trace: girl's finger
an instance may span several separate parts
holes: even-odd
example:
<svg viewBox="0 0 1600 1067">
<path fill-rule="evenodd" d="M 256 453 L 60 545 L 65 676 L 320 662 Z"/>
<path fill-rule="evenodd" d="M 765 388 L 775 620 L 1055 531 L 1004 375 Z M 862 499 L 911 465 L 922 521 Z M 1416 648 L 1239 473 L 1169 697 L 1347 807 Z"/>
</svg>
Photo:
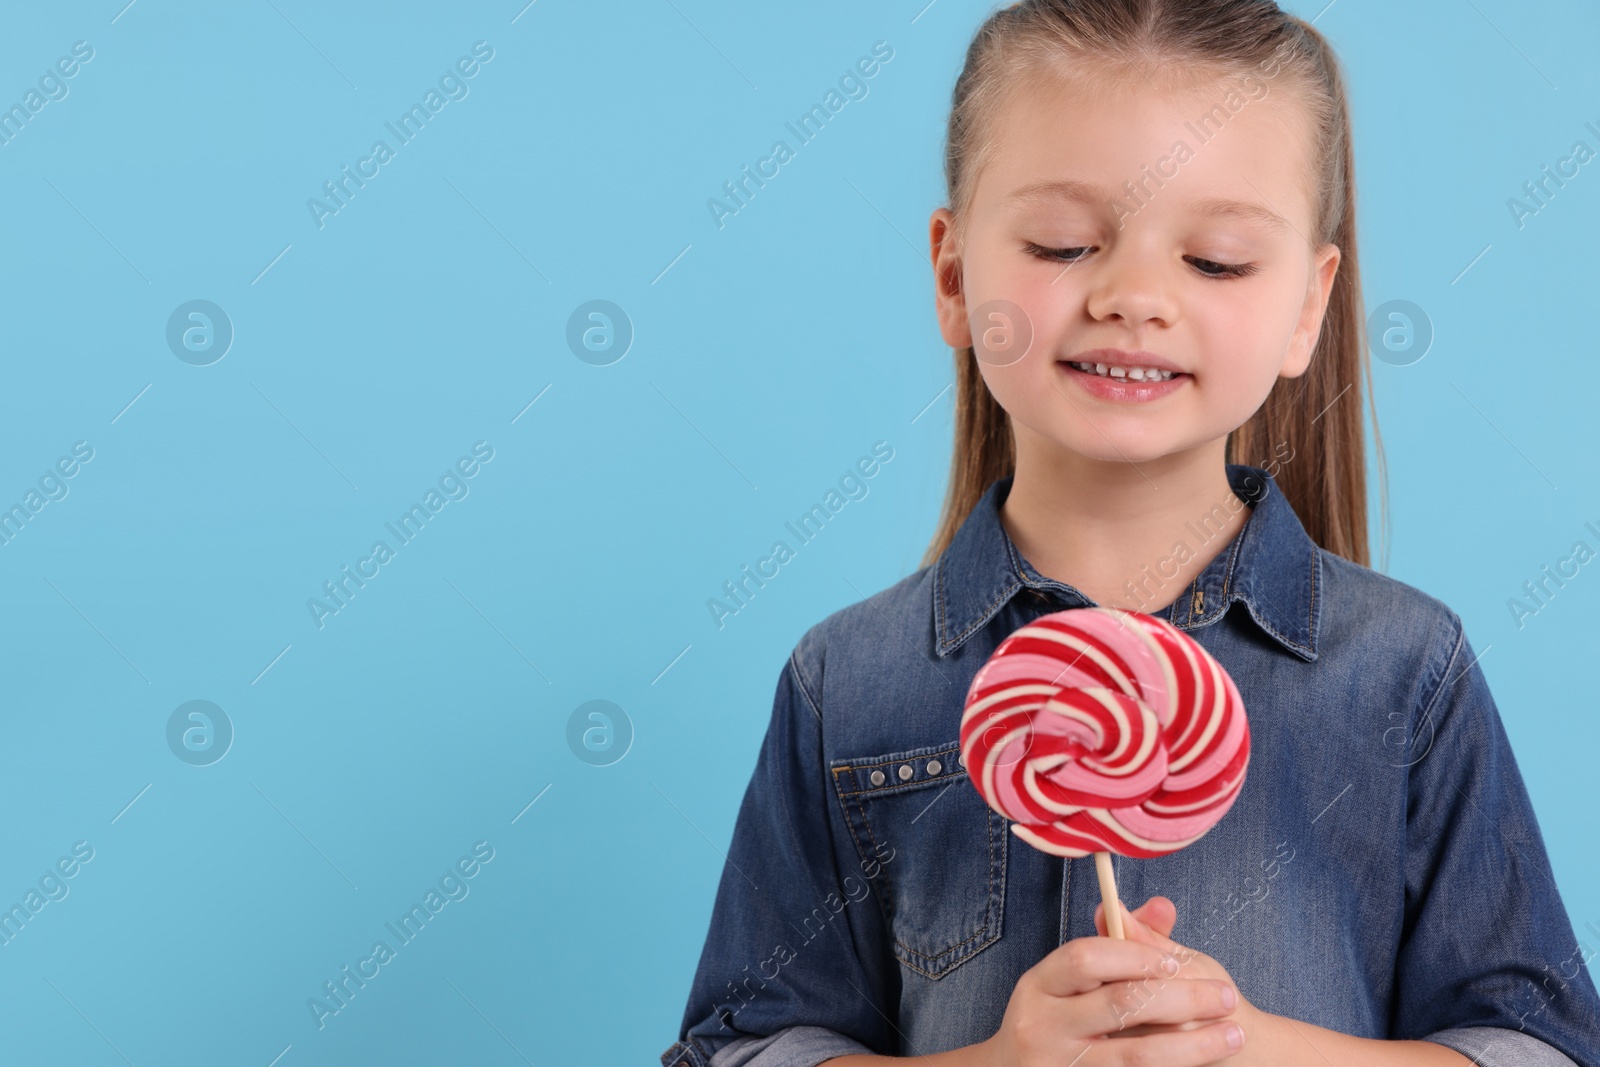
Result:
<svg viewBox="0 0 1600 1067">
<path fill-rule="evenodd" d="M 1023 980 L 1031 980 L 1043 993 L 1058 997 L 1071 997 L 1094 990 L 1105 983 L 1149 979 L 1155 981 L 1175 977 L 1180 965 L 1178 960 L 1150 945 L 1136 941 L 1084 937 L 1068 941 L 1054 950 L 1024 975 Z"/>
<path fill-rule="evenodd" d="M 1139 1024 L 1174 1024 L 1217 1018 L 1231 1013 L 1238 1005 L 1238 995 L 1231 982 L 1215 979 L 1180 978 L 1160 981 L 1112 982 L 1074 999 L 1073 1009 L 1078 1018 L 1076 1031 L 1086 1036 L 1114 1036 Z"/>
<path fill-rule="evenodd" d="M 1242 1030 L 1235 1021 L 1225 1020 L 1192 1030 L 1123 1038 L 1107 1037 L 1101 1043 L 1106 1047 L 1095 1050 L 1102 1065 L 1134 1063 L 1158 1063 L 1166 1067 L 1197 1067 L 1226 1059 L 1241 1050 L 1245 1039 Z M 1236 1035 L 1238 1044 L 1230 1043 L 1230 1033 Z"/>
<path fill-rule="evenodd" d="M 1163 896 L 1155 896 L 1146 901 L 1135 913 L 1147 926 L 1169 939 L 1176 922 L 1177 916 L 1176 906 L 1170 899 Z"/>
<path fill-rule="evenodd" d="M 1188 948 L 1172 940 L 1166 933 L 1147 924 L 1135 913 L 1128 911 L 1125 905 L 1121 905 L 1125 938 L 1152 945 L 1164 952 L 1176 955 L 1181 960 L 1187 960 L 1196 955 L 1196 951 Z M 1097 905 L 1095 925 L 1102 936 L 1110 936 L 1105 924 L 1103 905 Z"/>
<path fill-rule="evenodd" d="M 1135 912 L 1131 912 L 1118 901 L 1123 918 L 1123 930 L 1125 939 L 1153 944 L 1165 951 L 1170 951 L 1174 944 L 1158 931 L 1149 926 Z M 1109 936 L 1103 904 L 1097 906 L 1095 918 L 1097 931 L 1103 936 Z"/>
</svg>

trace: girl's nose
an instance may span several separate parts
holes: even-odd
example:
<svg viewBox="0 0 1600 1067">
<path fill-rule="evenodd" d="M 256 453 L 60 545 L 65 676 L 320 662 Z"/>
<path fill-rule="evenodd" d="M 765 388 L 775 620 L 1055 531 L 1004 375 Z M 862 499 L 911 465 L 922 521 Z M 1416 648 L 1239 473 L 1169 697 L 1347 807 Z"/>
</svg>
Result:
<svg viewBox="0 0 1600 1067">
<path fill-rule="evenodd" d="M 1176 322 L 1178 311 L 1167 270 L 1154 256 L 1124 247 L 1110 251 L 1100 260 L 1087 293 L 1087 312 L 1097 321 L 1118 321 L 1133 328 L 1147 324 L 1169 326 Z"/>
</svg>

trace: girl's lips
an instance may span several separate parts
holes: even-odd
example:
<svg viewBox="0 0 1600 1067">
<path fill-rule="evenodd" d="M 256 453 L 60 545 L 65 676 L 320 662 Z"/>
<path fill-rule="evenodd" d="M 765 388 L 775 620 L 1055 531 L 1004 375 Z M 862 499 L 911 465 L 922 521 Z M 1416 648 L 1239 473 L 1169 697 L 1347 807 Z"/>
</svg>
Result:
<svg viewBox="0 0 1600 1067">
<path fill-rule="evenodd" d="M 1058 361 L 1056 365 L 1058 372 L 1076 382 L 1084 391 L 1097 398 L 1105 400 L 1138 403 L 1152 401 L 1165 396 L 1182 387 L 1192 377 L 1187 373 L 1178 373 L 1166 381 L 1136 381 L 1129 379 L 1119 379 L 1079 370 L 1066 361 Z"/>
</svg>

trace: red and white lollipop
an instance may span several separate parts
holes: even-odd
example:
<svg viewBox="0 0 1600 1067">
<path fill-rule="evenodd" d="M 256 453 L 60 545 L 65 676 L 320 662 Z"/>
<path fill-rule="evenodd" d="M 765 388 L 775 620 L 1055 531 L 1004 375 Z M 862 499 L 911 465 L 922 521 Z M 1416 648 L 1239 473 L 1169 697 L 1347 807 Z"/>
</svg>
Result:
<svg viewBox="0 0 1600 1067">
<path fill-rule="evenodd" d="M 1050 613 L 1024 626 L 1002 641 L 968 688 L 960 735 L 963 763 L 982 798 L 1009 821 L 1014 834 L 1045 852 L 1066 857 L 1095 855 L 1111 933 L 1123 936 L 1109 852 L 1146 859 L 1172 853 L 1196 841 L 1228 811 L 1243 784 L 1249 753 L 1249 732 L 1242 699 L 1232 679 L 1197 642 L 1164 620 L 1141 613 L 1107 608 L 1079 608 Z"/>
</svg>

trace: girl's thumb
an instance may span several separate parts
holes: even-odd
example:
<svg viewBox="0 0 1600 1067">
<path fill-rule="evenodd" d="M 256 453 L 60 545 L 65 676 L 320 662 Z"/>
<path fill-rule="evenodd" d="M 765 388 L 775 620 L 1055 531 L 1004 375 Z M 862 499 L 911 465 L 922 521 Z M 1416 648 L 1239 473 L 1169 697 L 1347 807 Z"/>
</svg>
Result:
<svg viewBox="0 0 1600 1067">
<path fill-rule="evenodd" d="M 1123 935 L 1125 939 L 1149 942 L 1153 941 L 1149 928 L 1119 900 L 1117 903 L 1122 917 Z M 1110 936 L 1104 902 L 1096 904 L 1095 923 L 1098 932 L 1103 936 Z"/>
<path fill-rule="evenodd" d="M 1118 901 L 1123 919 L 1123 933 L 1125 939 L 1142 941 L 1164 948 L 1168 948 L 1171 926 L 1165 905 L 1156 902 L 1166 900 L 1160 897 L 1153 897 L 1136 911 L 1129 911 L 1125 905 Z M 1098 932 L 1103 936 L 1110 936 L 1105 917 L 1104 902 L 1096 905 L 1095 922 Z"/>
</svg>

